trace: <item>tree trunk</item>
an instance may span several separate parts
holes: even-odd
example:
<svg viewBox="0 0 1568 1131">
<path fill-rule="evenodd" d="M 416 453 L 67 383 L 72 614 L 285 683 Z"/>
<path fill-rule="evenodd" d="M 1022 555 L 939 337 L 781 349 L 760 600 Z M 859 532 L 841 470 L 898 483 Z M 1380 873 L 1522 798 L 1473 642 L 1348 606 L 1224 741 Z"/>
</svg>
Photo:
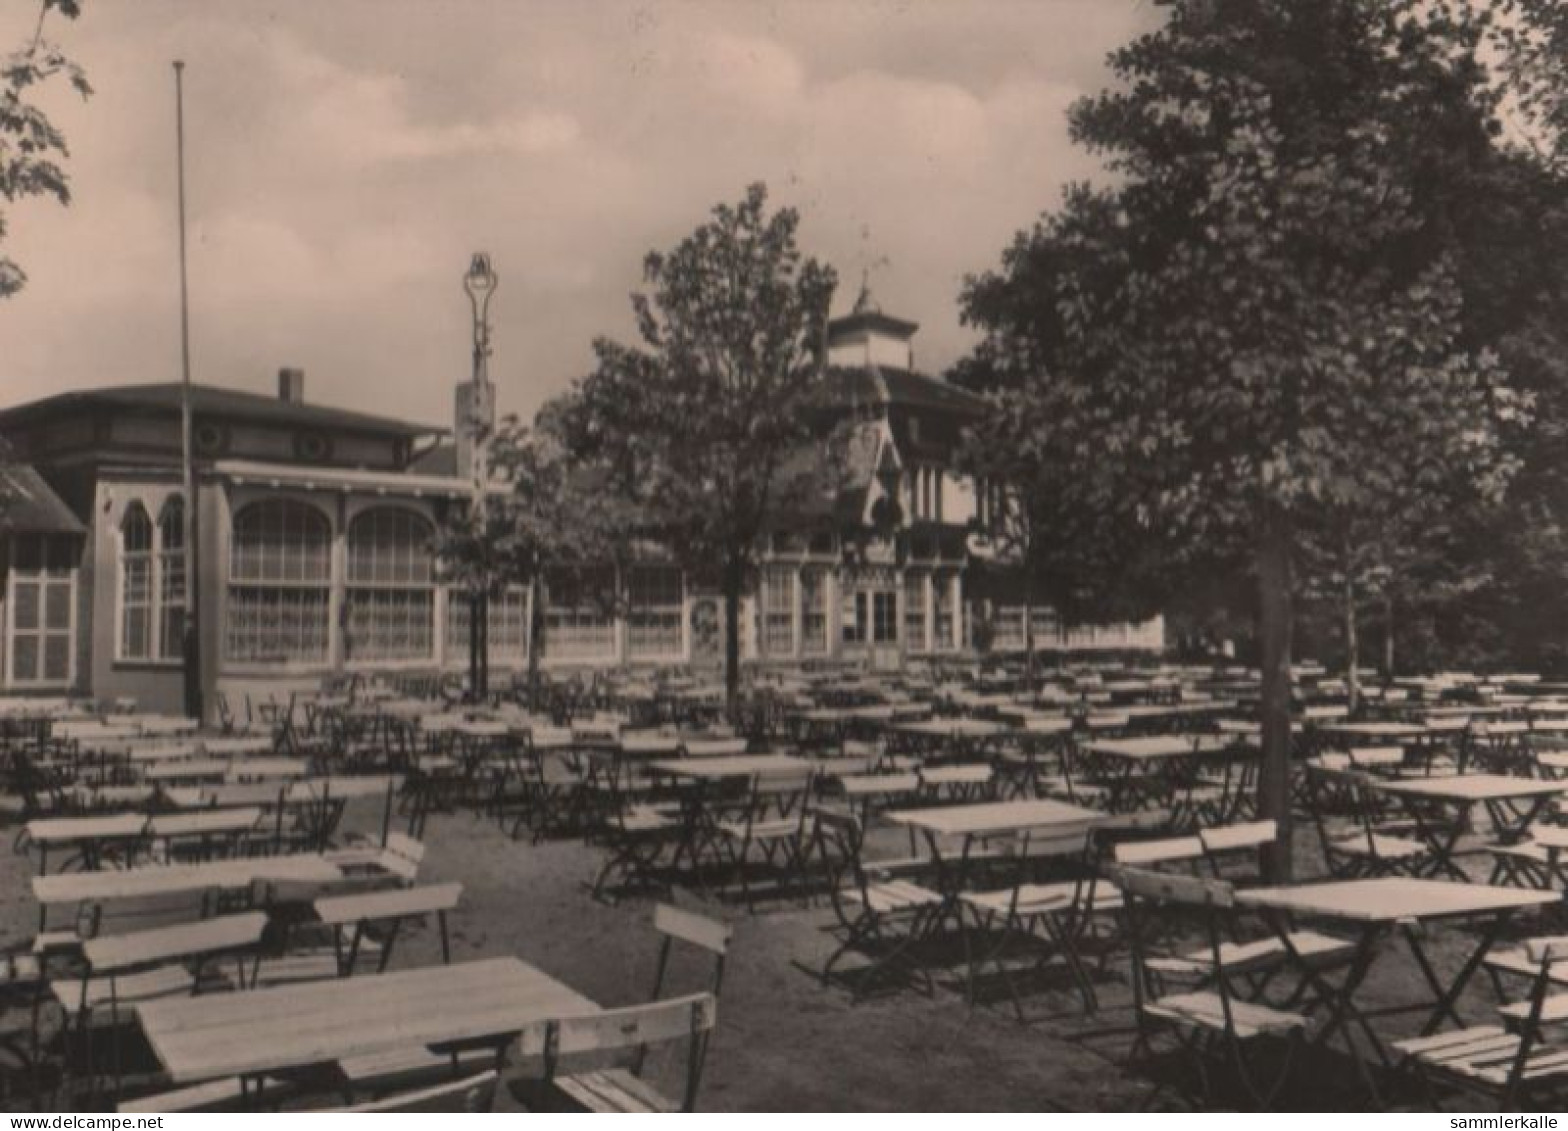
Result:
<svg viewBox="0 0 1568 1131">
<path fill-rule="evenodd" d="M 1262 766 L 1259 782 L 1258 817 L 1276 822 L 1277 838 L 1264 854 L 1263 868 L 1270 883 L 1288 883 L 1292 875 L 1292 844 L 1290 823 L 1291 683 L 1291 660 L 1293 624 L 1290 529 L 1287 516 L 1272 506 L 1264 518 L 1257 560 L 1259 587 L 1262 684 L 1261 711 Z"/>
<path fill-rule="evenodd" d="M 1394 602 L 1392 595 L 1385 592 L 1382 599 L 1384 616 L 1383 637 L 1382 675 L 1385 684 L 1391 684 L 1395 676 Z"/>
<path fill-rule="evenodd" d="M 1360 701 L 1359 672 L 1359 646 L 1356 601 L 1354 585 L 1347 576 L 1344 587 L 1344 602 L 1346 665 L 1346 678 L 1349 706 L 1352 715 L 1358 710 Z"/>
<path fill-rule="evenodd" d="M 740 561 L 732 560 L 726 564 L 723 579 L 723 592 L 725 607 L 725 680 L 726 714 L 732 723 L 738 721 L 740 644 L 740 606 L 743 575 Z"/>
<path fill-rule="evenodd" d="M 1036 662 L 1033 626 L 1033 581 L 1026 572 L 1025 581 L 1023 614 L 1024 622 L 1025 673 L 1027 687 L 1032 691 L 1034 687 Z"/>
<path fill-rule="evenodd" d="M 480 594 L 479 606 L 478 663 L 478 678 L 476 702 L 482 704 L 488 701 L 490 671 L 488 639 L 490 594 L 487 589 Z"/>
<path fill-rule="evenodd" d="M 476 590 L 469 593 L 469 614 L 470 618 L 469 639 L 469 700 L 475 703 L 482 701 L 483 693 L 481 687 L 482 673 L 481 669 L 482 629 L 484 609 L 482 593 Z"/>
<path fill-rule="evenodd" d="M 528 667 L 528 706 L 530 712 L 538 712 L 540 704 L 540 683 L 542 651 L 544 644 L 544 621 L 543 604 L 546 599 L 544 584 L 536 573 L 529 582 Z"/>
</svg>

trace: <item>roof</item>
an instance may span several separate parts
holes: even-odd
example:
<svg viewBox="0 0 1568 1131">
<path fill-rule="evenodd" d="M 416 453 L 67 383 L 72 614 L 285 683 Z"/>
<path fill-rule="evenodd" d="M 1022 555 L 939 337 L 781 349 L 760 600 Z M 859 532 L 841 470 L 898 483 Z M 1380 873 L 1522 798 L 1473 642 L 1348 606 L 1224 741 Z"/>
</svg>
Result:
<svg viewBox="0 0 1568 1131">
<path fill-rule="evenodd" d="M 443 441 L 416 456 L 409 465 L 408 471 L 415 474 L 446 477 L 458 477 L 457 453 L 455 444 Z"/>
<path fill-rule="evenodd" d="M 843 391 L 843 401 L 850 402 L 920 407 L 977 416 L 986 409 L 983 399 L 946 381 L 910 370 L 888 366 L 872 365 L 868 366 L 834 366 L 829 369 L 830 379 L 838 383 Z"/>
<path fill-rule="evenodd" d="M 207 416 L 237 418 L 270 423 L 344 431 L 372 432 L 409 438 L 444 433 L 446 429 L 322 405 L 285 401 L 277 397 L 207 385 L 192 385 L 191 392 L 193 413 Z M 72 391 L 0 411 L 0 426 L 30 416 L 100 408 L 140 411 L 178 411 L 182 404 L 182 383 L 175 382 Z"/>
<path fill-rule="evenodd" d="M 882 313 L 879 309 L 856 310 L 855 312 L 829 321 L 828 330 L 830 337 L 866 330 L 875 330 L 900 338 L 910 338 L 919 330 L 919 324 Z"/>
<path fill-rule="evenodd" d="M 87 530 L 32 466 L 18 463 L 0 464 L 0 534 L 42 534 L 85 535 Z"/>
<path fill-rule="evenodd" d="M 402 497 L 462 497 L 472 493 L 472 483 L 462 478 L 425 474 L 413 474 L 399 470 L 380 471 L 221 458 L 212 465 L 217 474 L 237 483 L 256 483 L 279 487 L 287 486 L 309 490 L 331 490 L 369 492 Z"/>
</svg>

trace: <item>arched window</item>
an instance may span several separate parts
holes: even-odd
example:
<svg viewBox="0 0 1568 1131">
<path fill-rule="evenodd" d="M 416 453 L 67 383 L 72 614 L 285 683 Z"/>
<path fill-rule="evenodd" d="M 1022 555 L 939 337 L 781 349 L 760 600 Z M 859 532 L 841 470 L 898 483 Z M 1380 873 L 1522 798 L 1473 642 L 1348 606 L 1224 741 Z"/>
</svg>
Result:
<svg viewBox="0 0 1568 1131">
<path fill-rule="evenodd" d="M 183 635 L 186 600 L 184 520 L 184 504 L 180 497 L 171 497 L 161 510 L 158 522 L 158 554 L 157 563 L 159 615 L 159 655 L 167 659 L 179 658 L 183 653 Z"/>
<path fill-rule="evenodd" d="M 232 531 L 227 626 L 227 657 L 232 660 L 255 662 L 323 662 L 328 659 L 331 591 L 331 528 L 326 516 L 314 507 L 291 499 L 272 499 L 249 505 L 235 514 Z"/>
<path fill-rule="evenodd" d="M 154 559 L 154 535 L 153 526 L 145 508 L 138 502 L 133 502 L 126 510 L 120 526 L 121 600 L 120 657 L 129 660 L 144 660 L 152 658 L 154 589 L 153 581 Z"/>
<path fill-rule="evenodd" d="M 347 608 L 347 657 L 349 661 L 431 660 L 434 656 L 434 580 L 433 526 L 417 513 L 394 507 L 377 507 L 357 515 L 348 529 Z"/>
</svg>

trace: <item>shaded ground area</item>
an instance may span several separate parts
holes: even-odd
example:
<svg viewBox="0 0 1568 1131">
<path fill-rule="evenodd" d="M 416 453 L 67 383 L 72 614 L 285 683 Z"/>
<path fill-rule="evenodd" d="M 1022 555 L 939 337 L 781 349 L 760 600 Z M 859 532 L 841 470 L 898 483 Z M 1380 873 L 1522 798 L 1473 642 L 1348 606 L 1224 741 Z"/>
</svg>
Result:
<svg viewBox="0 0 1568 1131">
<path fill-rule="evenodd" d="M 735 922 L 736 932 L 699 1104 L 706 1110 L 1116 1110 L 1139 1107 L 1153 1090 L 1148 1075 L 1123 1070 L 1134 1033 L 1125 954 L 1115 956 L 1099 983 L 1101 1013 L 1087 1019 L 1065 981 L 1030 996 L 1031 1022 L 1021 1025 L 1005 1003 L 969 1009 L 958 986 L 959 956 L 933 998 L 910 988 L 852 1006 L 842 988 L 823 985 L 814 974 L 833 950 L 831 910 L 821 901 L 811 908 L 779 902 L 756 913 L 677 892 L 675 901 Z M 608 1006 L 646 1001 L 658 949 L 648 898 L 627 899 L 613 906 L 592 900 L 585 889 L 602 856 L 579 841 L 513 842 L 494 825 L 467 813 L 432 816 L 425 837 L 430 849 L 421 879 L 462 881 L 464 905 L 453 921 L 454 959 L 516 954 Z M 1357 1110 L 1365 1105 L 1353 1068 L 1335 1056 L 1298 1064 L 1297 1086 L 1279 1106 Z M 27 857 L 0 851 L 0 946 L 21 946 L 36 929 L 36 908 L 27 885 L 33 868 Z M 1413 962 L 1396 946 L 1379 958 L 1361 1005 L 1375 1007 L 1419 997 L 1424 989 Z M 440 961 L 434 925 L 404 933 L 394 955 L 398 967 Z M 1472 941 L 1459 931 L 1437 930 L 1427 944 L 1443 978 L 1453 975 Z M 1496 1003 L 1485 977 L 1478 977 L 1465 997 L 1464 1014 L 1471 1023 L 1487 1019 Z M 699 989 L 708 971 L 694 959 L 676 965 L 672 989 Z M 1413 1033 L 1417 1014 L 1380 1022 L 1391 1034 Z M 351 824 L 372 828 L 376 816 L 369 806 L 351 813 Z M 1420 1094 L 1407 1088 L 1389 1097 L 1403 1106 L 1421 1106 Z"/>
</svg>

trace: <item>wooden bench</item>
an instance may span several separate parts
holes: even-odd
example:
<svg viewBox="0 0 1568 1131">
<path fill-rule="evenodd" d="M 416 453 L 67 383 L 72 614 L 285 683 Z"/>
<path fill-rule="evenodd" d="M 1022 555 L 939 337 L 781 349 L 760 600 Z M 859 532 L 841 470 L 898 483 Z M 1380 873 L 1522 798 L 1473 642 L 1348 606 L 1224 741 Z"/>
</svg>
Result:
<svg viewBox="0 0 1568 1131">
<path fill-rule="evenodd" d="M 362 938 L 373 925 L 391 923 L 390 935 L 382 944 L 380 969 L 384 970 L 390 958 L 393 942 L 403 922 L 435 913 L 439 920 L 443 962 L 450 963 L 450 944 L 447 915 L 458 906 L 463 886 L 456 882 L 324 897 L 316 899 L 314 907 L 319 922 L 337 929 L 352 926 L 354 931 L 343 972 L 351 971 L 357 958 Z"/>
</svg>

